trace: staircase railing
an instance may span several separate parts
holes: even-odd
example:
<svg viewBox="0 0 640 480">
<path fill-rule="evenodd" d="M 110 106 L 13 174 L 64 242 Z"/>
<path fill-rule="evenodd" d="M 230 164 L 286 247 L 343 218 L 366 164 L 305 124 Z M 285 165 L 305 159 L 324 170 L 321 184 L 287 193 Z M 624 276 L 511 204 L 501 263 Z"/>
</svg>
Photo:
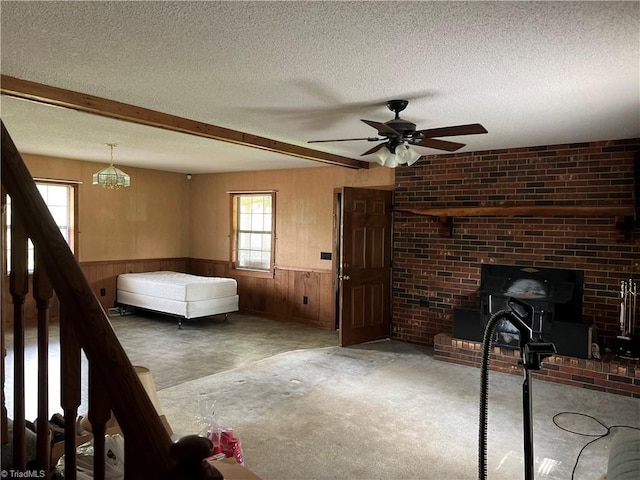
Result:
<svg viewBox="0 0 640 480">
<path fill-rule="evenodd" d="M 60 302 L 61 400 L 65 421 L 65 479 L 76 479 L 76 419 L 81 400 L 81 350 L 85 352 L 89 365 L 89 415 L 94 437 L 94 478 L 104 478 L 104 438 L 105 426 L 113 411 L 125 439 L 125 479 L 193 478 L 206 472 L 201 478 L 223 478 L 202 460 L 207 453 L 202 444 L 192 438 L 179 448 L 174 445 L 117 337 L 105 313 L 58 228 L 4 125 L 1 121 L 3 213 L 5 192 L 11 199 L 11 269 L 9 287 L 13 304 L 14 396 L 12 417 L 14 469 L 26 471 L 27 465 L 25 430 L 25 366 L 24 362 L 25 334 L 24 302 L 28 292 L 27 237 L 35 247 L 35 269 L 33 275 L 33 291 L 38 313 L 38 371 L 37 468 L 50 471 L 50 433 L 48 419 L 48 381 L 49 303 L 54 291 Z M 5 361 L 4 314 L 2 328 L 2 440 L 7 438 L 7 413 L 4 400 Z M 0 254 L 5 255 L 6 241 Z M 4 267 L 0 273 L 4 277 Z"/>
</svg>

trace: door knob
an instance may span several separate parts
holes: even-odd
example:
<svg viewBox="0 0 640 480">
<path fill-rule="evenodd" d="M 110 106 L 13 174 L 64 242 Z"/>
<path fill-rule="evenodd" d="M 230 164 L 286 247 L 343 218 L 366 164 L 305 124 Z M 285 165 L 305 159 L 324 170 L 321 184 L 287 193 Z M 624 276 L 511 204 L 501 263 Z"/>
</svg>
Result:
<svg viewBox="0 0 640 480">
<path fill-rule="evenodd" d="M 343 280 L 350 280 L 350 276 L 346 275 L 340 275 L 340 279 Z"/>
</svg>

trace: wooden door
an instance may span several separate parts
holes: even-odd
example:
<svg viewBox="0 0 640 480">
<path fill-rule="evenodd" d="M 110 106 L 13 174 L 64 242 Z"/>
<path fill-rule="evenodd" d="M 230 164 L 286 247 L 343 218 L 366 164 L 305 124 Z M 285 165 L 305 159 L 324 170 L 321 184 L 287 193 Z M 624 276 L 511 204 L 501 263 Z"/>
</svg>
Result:
<svg viewBox="0 0 640 480">
<path fill-rule="evenodd" d="M 391 214 L 392 192 L 385 190 L 375 190 L 344 187 L 342 193 L 340 224 L 340 262 L 338 276 L 339 285 L 340 345 L 347 346 L 390 337 L 391 255 Z"/>
</svg>

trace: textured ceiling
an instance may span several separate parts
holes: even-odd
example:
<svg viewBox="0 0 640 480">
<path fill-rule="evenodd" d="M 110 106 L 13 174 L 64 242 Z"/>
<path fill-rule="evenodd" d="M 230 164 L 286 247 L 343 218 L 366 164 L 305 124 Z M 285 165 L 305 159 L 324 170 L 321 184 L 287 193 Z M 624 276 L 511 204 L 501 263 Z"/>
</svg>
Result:
<svg viewBox="0 0 640 480">
<path fill-rule="evenodd" d="M 387 99 L 410 97 L 411 101 L 402 116 L 422 129 L 478 122 L 486 127 L 489 134 L 450 138 L 467 144 L 463 151 L 640 137 L 640 2 L 194 2 L 16 2 L 4 0 L 0 4 L 2 74 L 97 96 L 306 147 L 308 140 L 373 136 L 375 130 L 361 122 L 360 118 L 384 122 L 394 116 L 384 105 Z M 251 170 L 316 166 L 320 163 L 177 133 L 163 131 L 2 96 L 2 118 L 22 152 L 103 161 L 108 157 L 107 142 L 119 143 L 115 163 L 186 173 Z M 356 159 L 373 145 L 366 142 L 316 143 L 312 148 Z M 423 148 L 419 153 L 432 154 L 440 151 Z"/>
</svg>

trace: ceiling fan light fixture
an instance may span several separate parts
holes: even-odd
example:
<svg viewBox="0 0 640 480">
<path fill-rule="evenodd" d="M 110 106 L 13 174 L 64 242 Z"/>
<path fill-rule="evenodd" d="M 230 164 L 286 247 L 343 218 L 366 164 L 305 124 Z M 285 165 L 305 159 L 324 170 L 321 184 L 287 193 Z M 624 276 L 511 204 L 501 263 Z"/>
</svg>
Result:
<svg viewBox="0 0 640 480">
<path fill-rule="evenodd" d="M 396 154 L 397 160 L 399 164 L 406 164 L 410 167 L 412 165 L 422 156 L 408 146 L 403 144 L 396 147 Z"/>
<path fill-rule="evenodd" d="M 396 168 L 399 164 L 397 155 L 393 154 L 390 154 L 385 164 L 386 167 L 391 168 Z"/>
<path fill-rule="evenodd" d="M 93 175 L 93 184 L 103 186 L 103 188 L 113 189 L 117 189 L 130 186 L 130 176 L 113 165 L 113 148 L 117 146 L 117 144 L 111 144 L 112 143 L 106 145 L 110 147 L 110 165 L 104 168 Z"/>
<path fill-rule="evenodd" d="M 403 144 L 395 146 L 393 153 L 387 144 L 386 146 L 374 154 L 375 161 L 382 166 L 385 166 L 389 168 L 396 168 L 398 165 L 405 164 L 411 166 L 422 156 L 408 146 Z"/>
<path fill-rule="evenodd" d="M 378 151 L 374 153 L 374 159 L 379 165 L 394 168 L 390 164 L 395 155 L 391 153 L 386 144 L 384 147 L 379 149 Z"/>
</svg>

